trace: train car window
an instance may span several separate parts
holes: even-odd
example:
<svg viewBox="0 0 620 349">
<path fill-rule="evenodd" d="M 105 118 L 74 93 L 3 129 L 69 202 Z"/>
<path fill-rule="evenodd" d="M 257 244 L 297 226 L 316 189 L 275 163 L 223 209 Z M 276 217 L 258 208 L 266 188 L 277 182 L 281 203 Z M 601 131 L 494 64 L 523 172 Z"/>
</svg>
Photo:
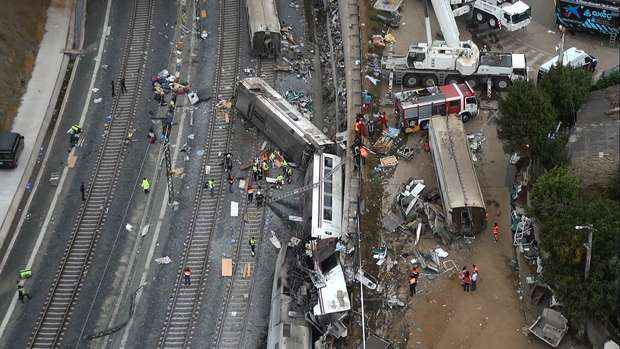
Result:
<svg viewBox="0 0 620 349">
<path fill-rule="evenodd" d="M 332 183 L 330 182 L 324 182 L 324 183 L 323 187 L 325 192 L 330 192 L 331 194 L 332 190 Z"/>
<path fill-rule="evenodd" d="M 324 208 L 323 211 L 323 220 L 333 221 L 332 220 L 332 213 L 331 208 Z"/>
<path fill-rule="evenodd" d="M 331 169 L 333 166 L 333 159 L 328 157 L 325 157 L 324 160 L 324 165 L 327 170 L 327 168 Z"/>
<path fill-rule="evenodd" d="M 332 198 L 331 194 L 327 195 L 324 195 L 323 203 L 325 207 L 332 207 Z"/>
</svg>

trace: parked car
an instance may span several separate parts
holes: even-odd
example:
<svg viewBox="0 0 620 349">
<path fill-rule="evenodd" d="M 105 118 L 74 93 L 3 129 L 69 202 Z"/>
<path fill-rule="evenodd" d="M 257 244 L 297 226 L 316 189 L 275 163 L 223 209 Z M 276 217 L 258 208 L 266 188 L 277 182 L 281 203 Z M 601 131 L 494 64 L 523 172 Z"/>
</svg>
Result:
<svg viewBox="0 0 620 349">
<path fill-rule="evenodd" d="M 2 132 L 0 135 L 0 169 L 12 169 L 17 167 L 20 155 L 23 149 L 24 137 L 18 133 L 10 132 Z"/>
</svg>

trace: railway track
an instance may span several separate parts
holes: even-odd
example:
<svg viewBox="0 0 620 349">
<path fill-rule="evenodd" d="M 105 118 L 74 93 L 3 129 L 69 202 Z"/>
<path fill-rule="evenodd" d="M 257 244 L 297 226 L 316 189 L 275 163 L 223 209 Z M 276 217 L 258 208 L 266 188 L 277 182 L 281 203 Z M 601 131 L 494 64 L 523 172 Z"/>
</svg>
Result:
<svg viewBox="0 0 620 349">
<path fill-rule="evenodd" d="M 106 221 L 109 209 L 116 191 L 120 171 L 124 161 L 127 135 L 132 125 L 138 103 L 141 99 L 144 71 L 144 64 L 150 41 L 151 22 L 154 8 L 154 0 L 133 0 L 128 32 L 123 52 L 120 74 L 125 78 L 127 93 L 118 95 L 113 101 L 112 112 L 112 121 L 108 126 L 89 179 L 88 192 L 76 218 L 72 234 L 39 317 L 29 339 L 28 348 L 52 348 L 59 347 L 69 323 L 73 310 L 94 255 L 94 250 L 102 229 Z"/>
<path fill-rule="evenodd" d="M 157 347 L 166 348 L 184 348 L 190 346 L 199 315 L 202 298 L 207 286 L 206 278 L 210 267 L 209 251 L 213 232 L 218 218 L 218 213 L 221 202 L 224 173 L 220 155 L 227 152 L 230 138 L 229 124 L 217 115 L 214 102 L 208 138 L 210 143 L 206 146 L 201 168 L 209 169 L 209 173 L 202 172 L 200 180 L 200 185 L 195 196 L 193 216 L 184 245 L 183 264 L 179 269 L 174 291 L 170 298 L 166 316 Z M 239 70 L 239 54 L 241 29 L 240 20 L 242 0 L 219 0 L 219 23 L 218 56 L 213 96 L 225 99 L 232 98 Z M 213 196 L 202 186 L 210 177 L 216 180 L 216 192 Z M 186 267 L 192 268 L 192 285 L 184 285 L 182 271 Z"/>
<path fill-rule="evenodd" d="M 216 325 L 216 330 L 213 345 L 217 348 L 229 349 L 245 348 L 247 318 L 254 288 L 254 270 L 258 260 L 260 248 L 263 238 L 263 229 L 265 214 L 265 206 L 259 208 L 244 200 L 243 213 L 243 218 L 233 257 L 234 262 L 233 275 L 226 285 L 225 294 Z M 276 79 L 275 60 L 269 60 L 259 59 L 257 67 L 258 75 L 273 86 Z M 249 244 L 250 237 L 255 237 L 257 241 L 256 255 L 252 256 Z"/>
</svg>

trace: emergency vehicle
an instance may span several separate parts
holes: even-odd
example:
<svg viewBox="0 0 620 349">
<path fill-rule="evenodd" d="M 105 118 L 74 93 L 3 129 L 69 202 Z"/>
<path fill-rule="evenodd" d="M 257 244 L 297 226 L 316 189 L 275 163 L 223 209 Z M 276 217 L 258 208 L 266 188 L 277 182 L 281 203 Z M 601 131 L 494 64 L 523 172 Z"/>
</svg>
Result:
<svg viewBox="0 0 620 349">
<path fill-rule="evenodd" d="M 403 91 L 394 93 L 395 114 L 401 122 L 401 127 L 405 129 L 420 125 L 421 128 L 426 129 L 431 116 L 444 116 L 454 114 L 458 115 L 464 123 L 478 114 L 478 104 L 475 92 L 468 83 L 452 84 L 436 87 L 434 86 L 421 89 Z"/>
</svg>

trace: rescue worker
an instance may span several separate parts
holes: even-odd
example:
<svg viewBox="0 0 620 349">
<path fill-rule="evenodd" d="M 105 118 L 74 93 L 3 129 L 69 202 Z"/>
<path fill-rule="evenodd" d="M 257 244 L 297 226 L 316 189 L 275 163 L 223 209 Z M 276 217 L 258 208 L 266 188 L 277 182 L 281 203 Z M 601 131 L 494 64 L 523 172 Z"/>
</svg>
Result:
<svg viewBox="0 0 620 349">
<path fill-rule="evenodd" d="M 478 273 L 475 268 L 474 269 L 471 274 L 471 290 L 472 292 L 476 290 L 478 278 Z"/>
<path fill-rule="evenodd" d="M 252 175 L 255 182 L 258 181 L 259 173 L 258 165 L 257 164 L 255 160 L 252 165 L 251 172 L 252 170 Z"/>
<path fill-rule="evenodd" d="M 417 281 L 419 277 L 419 273 L 417 268 L 414 268 L 410 275 L 409 282 L 410 296 L 412 296 L 417 293 L 416 292 Z"/>
<path fill-rule="evenodd" d="M 253 235 L 249 240 L 249 245 L 251 252 L 252 256 L 255 256 L 255 250 L 257 243 L 257 241 L 255 237 Z"/>
<path fill-rule="evenodd" d="M 215 180 L 213 178 L 209 178 L 205 184 L 205 186 L 204 187 L 209 189 L 211 195 L 213 195 L 214 191 L 215 184 Z"/>
<path fill-rule="evenodd" d="M 156 141 L 156 137 L 154 131 L 155 130 L 151 127 L 150 129 L 149 127 L 147 139 L 149 144 L 154 144 Z"/>
<path fill-rule="evenodd" d="M 192 273 L 191 268 L 187 267 L 186 267 L 183 272 L 184 280 L 184 285 L 188 286 L 191 285 L 191 277 Z"/>
<path fill-rule="evenodd" d="M 67 133 L 77 135 L 81 134 L 82 130 L 79 124 L 75 124 L 71 126 Z"/>
<path fill-rule="evenodd" d="M 235 181 L 235 177 L 230 173 L 229 172 L 228 178 L 229 188 L 229 192 L 232 193 L 233 193 L 233 188 Z"/>
<path fill-rule="evenodd" d="M 471 275 L 469 271 L 467 270 L 465 270 L 463 277 L 463 288 L 465 292 L 470 292 L 472 279 L 471 280 Z"/>
<path fill-rule="evenodd" d="M 381 126 L 383 130 L 387 129 L 388 127 L 388 120 L 387 115 L 385 112 L 381 112 L 380 114 L 379 112 L 378 122 Z"/>
<path fill-rule="evenodd" d="M 81 201 L 85 201 L 85 186 L 84 182 L 81 182 L 80 186 L 81 200 Z"/>
<path fill-rule="evenodd" d="M 361 159 L 360 154 L 360 148 L 359 146 L 355 146 L 353 150 L 354 164 L 354 168 L 355 170 L 359 170 L 360 168 Z"/>
<path fill-rule="evenodd" d="M 281 174 L 276 177 L 276 185 L 278 189 L 280 189 L 284 183 L 284 176 Z"/>
<path fill-rule="evenodd" d="M 287 183 L 290 184 L 292 183 L 293 171 L 291 167 L 287 167 L 285 170 L 285 174 L 287 179 Z"/>
<path fill-rule="evenodd" d="M 367 148 L 363 146 L 362 145 L 359 149 L 360 154 L 361 158 L 361 161 L 362 165 L 365 165 L 365 161 L 369 153 Z"/>
<path fill-rule="evenodd" d="M 252 203 L 254 195 L 254 190 L 252 186 L 250 185 L 248 185 L 247 190 L 247 195 L 248 203 Z"/>
<path fill-rule="evenodd" d="M 497 244 L 499 237 L 499 227 L 497 222 L 495 222 L 493 226 L 492 232 L 494 239 L 494 240 Z"/>
<path fill-rule="evenodd" d="M 262 163 L 262 169 L 263 175 L 265 175 L 266 176 L 269 172 L 270 167 L 269 166 L 268 162 L 264 161 Z"/>
<path fill-rule="evenodd" d="M 20 303 L 24 303 L 24 298 L 28 298 L 29 301 L 31 298 L 30 294 L 28 292 L 23 286 L 18 279 L 17 283 L 17 287 L 19 299 L 22 302 Z"/>
<path fill-rule="evenodd" d="M 121 94 L 125 94 L 127 89 L 126 88 L 125 79 L 123 76 L 120 80 L 120 84 Z"/>
<path fill-rule="evenodd" d="M 256 194 L 256 206 L 258 207 L 262 207 L 263 203 L 264 196 L 259 189 Z"/>
<path fill-rule="evenodd" d="M 282 167 L 284 168 L 288 168 L 289 165 L 286 159 L 282 159 Z"/>
<path fill-rule="evenodd" d="M 229 172 L 232 170 L 233 164 L 232 159 L 232 155 L 231 153 L 227 153 L 225 156 L 224 160 L 225 166 L 226 171 Z"/>
<path fill-rule="evenodd" d="M 145 194 L 147 194 L 150 192 L 151 184 L 149 180 L 145 177 L 143 177 L 141 184 L 142 189 L 143 189 Z"/>
<path fill-rule="evenodd" d="M 271 167 L 275 167 L 276 153 L 276 151 L 272 151 L 270 155 L 269 154 L 269 159 Z"/>
</svg>

